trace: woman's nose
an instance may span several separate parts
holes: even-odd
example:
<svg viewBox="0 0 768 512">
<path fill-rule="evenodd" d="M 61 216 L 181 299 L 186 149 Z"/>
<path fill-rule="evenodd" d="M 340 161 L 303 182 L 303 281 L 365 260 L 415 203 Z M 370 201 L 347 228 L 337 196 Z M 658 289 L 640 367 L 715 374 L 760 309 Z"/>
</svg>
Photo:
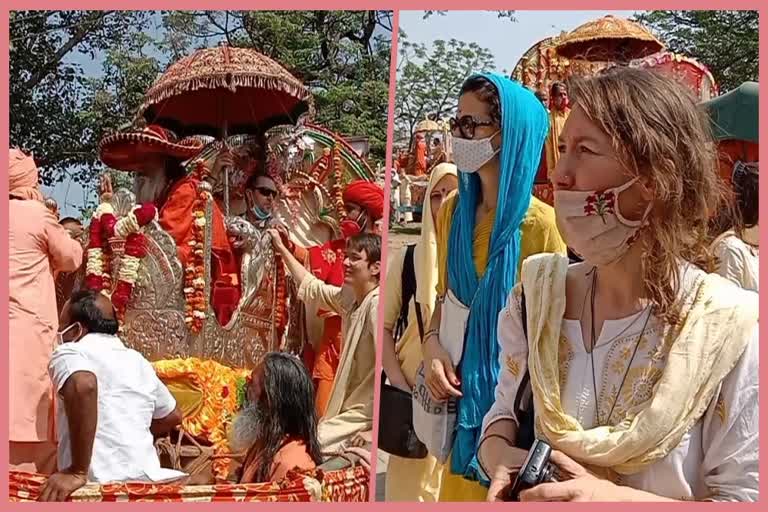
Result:
<svg viewBox="0 0 768 512">
<path fill-rule="evenodd" d="M 569 163 L 569 159 L 566 154 L 562 154 L 552 173 L 551 180 L 555 190 L 565 190 L 570 189 L 573 185 L 573 181 L 572 173 L 568 170 Z"/>
</svg>

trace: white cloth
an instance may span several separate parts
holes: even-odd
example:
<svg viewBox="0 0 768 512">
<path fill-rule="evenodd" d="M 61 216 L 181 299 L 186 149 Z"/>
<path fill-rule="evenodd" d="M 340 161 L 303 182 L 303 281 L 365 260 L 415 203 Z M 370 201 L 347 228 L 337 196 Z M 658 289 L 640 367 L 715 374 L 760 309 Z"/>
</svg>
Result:
<svg viewBox="0 0 768 512">
<path fill-rule="evenodd" d="M 756 327 L 749 345 L 739 362 L 723 382 L 721 389 L 705 414 L 685 437 L 679 446 L 663 459 L 640 473 L 622 477 L 620 484 L 674 499 L 709 499 L 727 501 L 755 501 L 758 496 L 758 357 L 759 335 Z M 605 321 L 594 351 L 596 394 L 594 390 L 590 354 L 586 351 L 579 320 L 563 320 L 559 355 L 562 405 L 566 413 L 578 419 L 584 428 L 595 427 L 595 404 L 599 407 L 601 423 L 605 423 L 620 386 L 620 391 L 610 423 L 614 424 L 623 418 L 624 411 L 636 402 L 644 401 L 653 392 L 654 378 L 661 374 L 665 363 L 656 350 L 661 340 L 662 325 L 654 317 L 650 319 L 625 382 L 621 383 L 646 319 L 646 311 L 622 319 Z M 522 326 L 519 289 L 518 287 L 499 316 L 498 330 L 501 368 L 494 404 L 484 419 L 483 430 L 499 419 L 514 419 L 514 400 L 521 380 L 527 369 L 528 348 Z M 683 286 L 692 282 L 696 269 L 684 273 Z"/>
<path fill-rule="evenodd" d="M 88 372 L 96 375 L 98 392 L 98 420 L 88 478 L 92 482 L 128 481 L 132 480 L 157 482 L 186 476 L 180 472 L 161 468 L 150 430 L 151 420 L 167 417 L 176 407 L 175 399 L 159 379 L 150 363 L 137 351 L 126 348 L 119 337 L 101 334 L 88 334 L 78 342 L 62 344 L 54 352 L 49 367 L 49 372 L 59 399 L 57 415 L 58 441 L 58 468 L 68 468 L 72 462 L 70 434 L 64 405 L 59 394 L 68 378 L 76 372 Z"/>
<path fill-rule="evenodd" d="M 401 182 L 398 188 L 401 206 L 406 207 L 411 207 L 412 198 L 411 185 L 413 178 L 406 174 L 401 177 Z M 403 221 L 407 223 L 413 222 L 413 214 L 410 210 L 403 214 Z"/>
<path fill-rule="evenodd" d="M 759 249 L 748 244 L 731 231 L 716 239 L 712 250 L 718 261 L 718 268 L 717 273 L 745 289 L 757 292 L 759 291 Z"/>
</svg>

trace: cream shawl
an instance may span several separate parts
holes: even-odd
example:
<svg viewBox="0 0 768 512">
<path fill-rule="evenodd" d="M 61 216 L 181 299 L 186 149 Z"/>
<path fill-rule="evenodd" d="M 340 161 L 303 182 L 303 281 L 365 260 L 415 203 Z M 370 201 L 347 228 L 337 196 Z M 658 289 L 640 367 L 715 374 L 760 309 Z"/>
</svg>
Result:
<svg viewBox="0 0 768 512">
<path fill-rule="evenodd" d="M 689 289 L 681 290 L 682 304 L 680 325 L 665 328 L 661 337 L 667 353 L 667 363 L 650 399 L 629 411 L 628 416 L 616 426 L 603 426 L 584 430 L 577 420 L 564 412 L 560 401 L 558 343 L 565 307 L 565 288 L 568 258 L 558 255 L 541 254 L 531 257 L 523 264 L 523 282 L 526 298 L 529 345 L 529 364 L 536 416 L 536 433 L 559 450 L 585 465 L 597 468 L 607 468 L 621 474 L 634 474 L 663 458 L 680 443 L 686 432 L 702 417 L 723 380 L 739 360 L 758 321 L 758 295 L 737 288 L 718 276 L 702 274 Z"/>
</svg>

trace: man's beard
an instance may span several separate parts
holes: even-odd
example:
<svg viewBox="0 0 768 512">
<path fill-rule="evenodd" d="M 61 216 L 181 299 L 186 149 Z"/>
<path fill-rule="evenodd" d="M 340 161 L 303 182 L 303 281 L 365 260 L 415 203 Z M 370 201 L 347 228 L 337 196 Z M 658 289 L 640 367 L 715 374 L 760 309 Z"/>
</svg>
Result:
<svg viewBox="0 0 768 512">
<path fill-rule="evenodd" d="M 233 418 L 231 425 L 229 439 L 230 448 L 233 453 L 243 453 L 247 451 L 260 439 L 264 436 L 267 417 L 264 410 L 255 402 L 247 402 L 239 413 Z"/>
<path fill-rule="evenodd" d="M 135 177 L 134 184 L 134 192 L 137 204 L 150 202 L 158 206 L 164 192 L 168 183 L 167 178 L 163 172 L 152 177 L 139 174 Z"/>
</svg>

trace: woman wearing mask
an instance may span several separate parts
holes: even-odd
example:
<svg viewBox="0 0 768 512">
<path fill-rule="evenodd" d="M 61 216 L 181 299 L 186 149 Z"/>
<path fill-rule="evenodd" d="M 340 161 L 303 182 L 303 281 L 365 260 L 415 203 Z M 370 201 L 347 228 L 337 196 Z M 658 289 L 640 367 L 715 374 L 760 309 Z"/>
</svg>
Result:
<svg viewBox="0 0 768 512">
<path fill-rule="evenodd" d="M 436 294 L 437 272 L 437 247 L 434 225 L 442 203 L 458 186 L 456 165 L 448 163 L 442 163 L 435 167 L 431 173 L 423 205 L 422 223 L 420 240 L 410 252 L 405 248 L 390 259 L 387 274 L 384 320 L 383 367 L 391 385 L 407 391 L 413 388 L 416 370 L 423 359 L 421 351 L 421 339 L 416 307 L 421 308 L 421 318 L 424 323 L 430 319 Z M 429 455 L 424 459 L 408 459 L 390 455 L 387 469 L 385 501 L 420 501 L 433 502 L 437 501 L 442 470 L 434 457 Z M 415 294 L 408 308 L 407 323 L 404 328 L 398 325 L 403 305 L 403 289 L 406 276 L 403 270 L 409 253 L 415 276 Z M 402 329 L 398 337 L 396 346 L 394 334 Z"/>
<path fill-rule="evenodd" d="M 458 397 L 457 425 L 449 462 L 451 472 L 444 477 L 440 501 L 481 501 L 485 498 L 487 481 L 480 471 L 475 457 L 482 419 L 493 403 L 493 392 L 499 372 L 496 319 L 507 295 L 516 281 L 519 263 L 524 257 L 541 252 L 565 252 L 566 248 L 558 233 L 552 209 L 531 196 L 533 181 L 540 160 L 548 126 L 546 112 L 534 95 L 519 84 L 495 73 L 471 76 L 463 85 L 459 100 L 457 118 L 452 121 L 453 138 L 453 158 L 460 172 L 459 193 L 444 204 L 437 221 L 438 265 L 438 297 L 430 325 L 423 341 L 425 381 L 431 395 L 438 401 Z M 440 333 L 443 303 L 447 308 L 470 309 L 463 338 L 463 354 L 460 368 L 456 368 L 444 343 L 450 333 Z"/>
<path fill-rule="evenodd" d="M 498 329 L 505 369 L 500 376 L 494 406 L 484 420 L 484 436 L 478 452 L 483 466 L 493 477 L 489 500 L 509 481 L 509 470 L 521 463 L 525 454 L 513 448 L 519 430 L 513 402 L 527 373 L 532 388 L 536 435 L 554 448 L 552 461 L 563 475 L 558 483 L 542 484 L 519 494 L 522 501 L 593 501 L 756 500 L 758 491 L 758 297 L 696 267 L 693 262 L 705 261 L 709 213 L 717 206 L 721 190 L 710 127 L 688 92 L 672 80 L 648 71 L 625 68 L 574 83 L 572 91 L 577 103 L 558 141 L 561 157 L 553 175 L 557 223 L 567 243 L 583 256 L 584 262 L 569 266 L 565 257 L 540 255 L 524 262 L 521 281 L 499 317 Z"/>
</svg>

